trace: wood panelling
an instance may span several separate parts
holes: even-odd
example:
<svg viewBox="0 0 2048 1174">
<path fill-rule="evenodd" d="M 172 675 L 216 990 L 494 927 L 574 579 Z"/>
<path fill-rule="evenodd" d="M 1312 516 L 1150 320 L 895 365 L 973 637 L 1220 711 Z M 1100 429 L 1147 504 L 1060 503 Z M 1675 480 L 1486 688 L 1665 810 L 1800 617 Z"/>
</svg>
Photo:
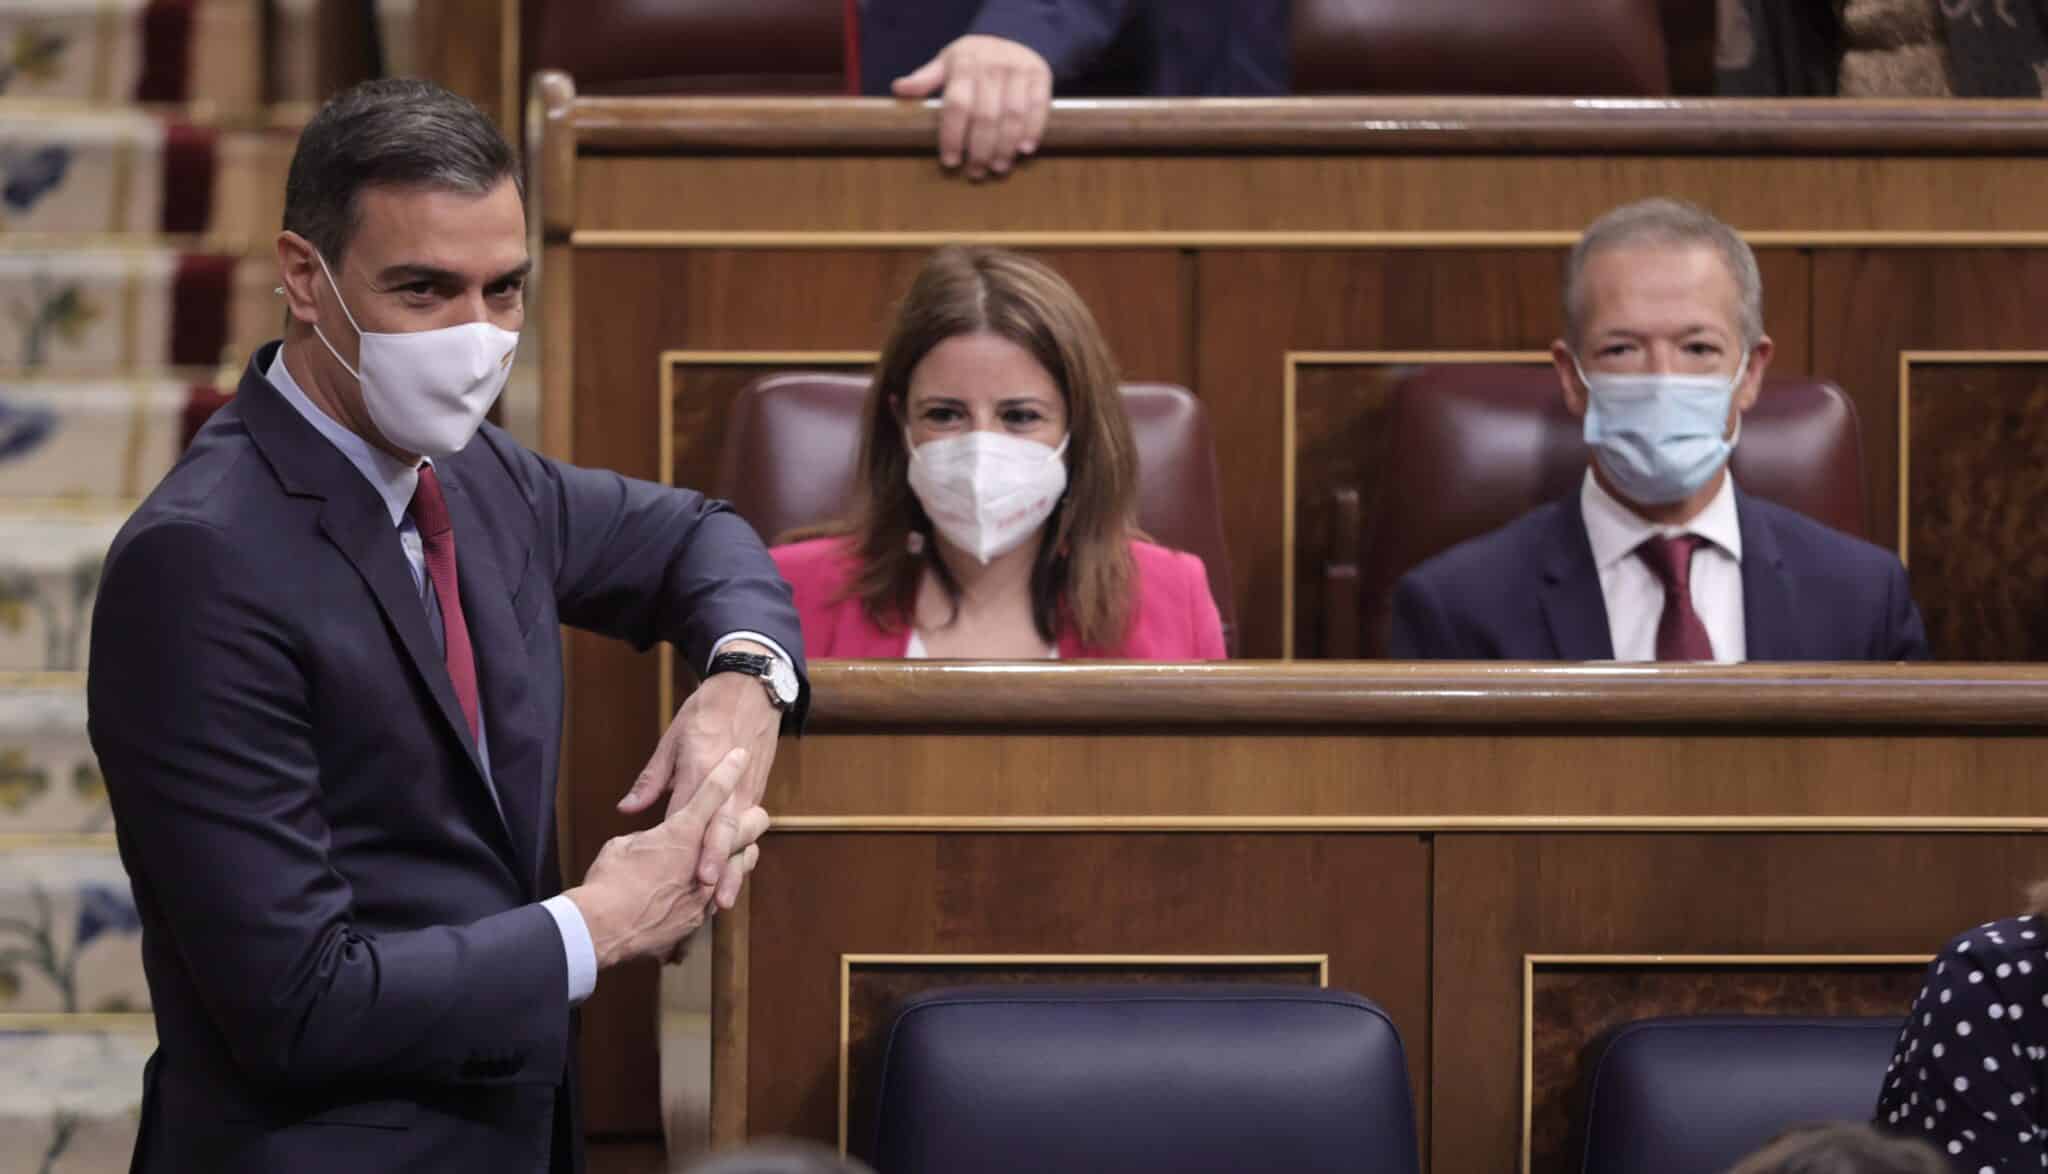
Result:
<svg viewBox="0 0 2048 1174">
<path fill-rule="evenodd" d="M 1436 155 L 1264 156 L 1248 167 L 1244 155 L 1061 155 L 1054 130 L 1045 150 L 998 183 L 970 185 L 941 170 L 926 141 L 916 155 L 704 155 L 685 158 L 585 155 L 579 165 L 579 229 L 593 245 L 610 232 L 773 232 L 778 233 L 1083 231 L 1144 233 L 1455 232 L 1547 232 L 1571 234 L 1615 204 L 1651 194 L 1674 194 L 1706 204 L 1745 231 L 2040 230 L 2045 226 L 2033 196 L 2048 185 L 2048 158 L 1941 158 Z"/>
<path fill-rule="evenodd" d="M 1320 986 L 1323 966 L 1314 961 L 1235 961 L 1226 953 L 1198 959 L 1109 957 L 1087 961 L 1070 955 L 1040 955 L 970 962 L 908 961 L 897 955 L 886 961 L 852 960 L 846 970 L 847 1043 L 845 1087 L 841 1092 L 847 1107 L 845 1141 L 850 1151 L 866 1159 L 872 1155 L 873 1129 L 887 1033 L 901 1004 L 916 994 L 943 987 L 992 984 L 1013 985 L 1248 983 Z"/>
<path fill-rule="evenodd" d="M 1814 254 L 1812 369 L 1832 377 L 1855 399 L 1862 424 L 1875 533 L 1888 536 L 1899 532 L 1899 355 L 1910 350 L 2028 350 L 2040 348 L 2044 338 L 2037 307 L 2048 303 L 2048 251 L 2010 249 L 1900 250 L 1819 250 Z M 1978 469 L 1976 479 L 2006 476 L 2006 470 Z M 1957 655 L 1938 644 L 1937 656 Z"/>
<path fill-rule="evenodd" d="M 2019 909 L 2021 886 L 2048 866 L 2048 847 L 2031 837 L 1690 835 L 1518 836 L 1459 835 L 1436 838 L 1432 966 L 1434 1170 L 1444 1174 L 1515 1169 L 1520 1146 L 1519 1036 L 1522 1014 L 1522 958 L 1530 954 L 1929 954 L 1961 929 Z M 1632 1005 L 1631 1012 L 1683 1012 L 1701 1005 L 1695 995 L 1678 990 Z"/>
<path fill-rule="evenodd" d="M 1366 992 L 1387 1010 L 1406 1041 L 1418 1090 L 1427 1071 L 1428 845 L 1417 836 L 771 834 L 751 895 L 747 1124 L 750 1133 L 836 1138 L 841 954 L 1328 955 L 1331 986 Z"/>
<path fill-rule="evenodd" d="M 2048 550 L 2039 539 L 2040 520 L 2048 510 L 2048 361 L 1959 364 L 1911 361 L 1904 373 L 1908 410 L 1903 434 L 1908 449 L 1905 523 L 1913 593 L 1921 603 L 1931 645 L 1944 659 L 2048 661 Z"/>
<path fill-rule="evenodd" d="M 1762 155 L 2023 155 L 2048 148 L 2048 130 L 2036 105 L 2017 100 L 1811 102 L 1797 100 L 1627 99 L 1467 96 L 1320 97 L 1210 100 L 1096 99 L 1056 103 L 1045 145 L 1054 152 L 1088 152 L 1409 154 Z M 578 102 L 578 121 L 594 148 L 610 152 L 788 153 L 825 148 L 869 154 L 928 154 L 940 119 L 937 106 L 879 99 L 715 98 L 684 101 L 593 97 Z"/>
<path fill-rule="evenodd" d="M 1709 962 L 1679 963 L 1651 956 L 1622 961 L 1537 965 L 1532 968 L 1530 1170 L 1535 1174 L 1564 1174 L 1579 1167 L 1579 1155 L 1569 1147 L 1576 1127 L 1583 1127 L 1583 1092 L 1604 1033 L 1635 1020 L 1671 1015 L 1842 1016 L 1902 1016 L 1920 984 L 1925 965 L 1913 961 L 1872 965 L 1814 963 L 1797 957 L 1745 965 Z"/>
</svg>

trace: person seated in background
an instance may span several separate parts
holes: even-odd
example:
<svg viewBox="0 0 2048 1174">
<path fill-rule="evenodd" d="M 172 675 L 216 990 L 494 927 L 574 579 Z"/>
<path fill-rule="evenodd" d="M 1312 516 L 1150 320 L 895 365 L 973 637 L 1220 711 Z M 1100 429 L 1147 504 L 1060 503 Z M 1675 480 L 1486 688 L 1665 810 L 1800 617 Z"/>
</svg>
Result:
<svg viewBox="0 0 2048 1174">
<path fill-rule="evenodd" d="M 1736 231 L 1690 203 L 1655 198 L 1617 208 L 1592 223 L 1570 254 L 1564 288 L 1566 336 L 1552 343 L 1552 359 L 1570 412 L 1582 418 L 1591 461 L 1578 492 L 1432 558 L 1396 583 L 1389 654 L 1398 659 L 1480 659 L 1674 661 L 1898 661 L 1928 656 L 1923 624 L 1895 555 L 1738 489 L 1727 467 L 1745 413 L 1757 400 L 1774 345 L 1763 329 L 1761 284 L 1755 256 Z"/>
<path fill-rule="evenodd" d="M 995 249 L 949 247 L 932 256 L 902 302 L 869 394 L 851 511 L 816 537 L 770 550 L 793 589 L 809 655 L 821 657 L 1220 659 L 1225 655 L 1221 623 L 1200 558 L 1145 542 L 1136 526 L 1137 458 L 1111 354 L 1085 304 L 1065 281 L 1038 261 Z"/>
<path fill-rule="evenodd" d="M 1286 94 L 1288 87 L 1288 15 L 1287 0 L 865 0 L 859 33 L 863 93 L 922 99 L 940 95 L 943 107 L 938 149 L 946 168 L 964 166 L 970 179 L 1007 174 L 1017 158 L 1035 153 L 1047 121 L 1053 92 L 1134 92 L 1157 96 L 1246 96 Z"/>
<path fill-rule="evenodd" d="M 2037 1171 L 2048 1167 L 2048 1120 L 2044 1120 L 2041 1073 L 2048 1064 L 2048 911 L 2048 881 L 2032 886 L 2028 914 L 1983 924 L 1954 938 L 1929 965 L 1882 1083 L 1875 1118 L 1880 1128 L 1932 1141 L 1957 1171 Z"/>
<path fill-rule="evenodd" d="M 1865 1123 L 1831 1122 L 1796 1127 L 1784 1133 L 1731 1168 L 1728 1174 L 1953 1174 L 1944 1158 L 1923 1142 L 1886 1136 Z"/>
</svg>

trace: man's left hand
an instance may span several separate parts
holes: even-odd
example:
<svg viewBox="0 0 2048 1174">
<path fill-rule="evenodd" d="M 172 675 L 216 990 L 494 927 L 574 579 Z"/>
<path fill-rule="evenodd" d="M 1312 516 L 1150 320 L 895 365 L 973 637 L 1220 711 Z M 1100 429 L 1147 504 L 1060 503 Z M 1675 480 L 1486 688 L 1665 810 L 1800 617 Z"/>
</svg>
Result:
<svg viewBox="0 0 2048 1174">
<path fill-rule="evenodd" d="M 730 910 L 738 897 L 746 870 L 728 866 L 737 839 L 740 815 L 760 803 L 776 749 L 782 716 L 760 679 L 740 672 L 724 672 L 704 678 L 677 714 L 617 810 L 630 814 L 648 810 L 661 795 L 668 794 L 670 812 L 686 803 L 728 751 L 736 747 L 747 750 L 747 767 L 733 794 L 708 827 L 696 872 L 701 883 L 716 885 L 717 907 Z M 771 655 L 770 650 L 751 641 L 739 640 L 726 645 L 726 650 Z"/>
</svg>

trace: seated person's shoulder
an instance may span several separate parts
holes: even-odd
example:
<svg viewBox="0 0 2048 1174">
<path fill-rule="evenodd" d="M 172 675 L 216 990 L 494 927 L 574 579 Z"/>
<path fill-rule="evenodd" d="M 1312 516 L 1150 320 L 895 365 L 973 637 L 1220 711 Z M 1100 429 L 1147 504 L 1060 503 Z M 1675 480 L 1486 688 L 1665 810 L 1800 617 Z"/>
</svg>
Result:
<svg viewBox="0 0 2048 1174">
<path fill-rule="evenodd" d="M 1957 935 L 1949 941 L 1936 957 L 1940 974 L 1954 973 L 1965 982 L 1971 972 L 1982 972 L 2000 979 L 2031 978 L 2036 985 L 2048 985 L 2048 921 L 2035 914 L 1987 922 Z"/>
<path fill-rule="evenodd" d="M 1800 561 L 1812 564 L 1801 568 L 1804 572 L 1824 575 L 1847 582 L 1877 580 L 1903 572 L 1903 566 L 1895 553 L 1865 540 L 1833 528 L 1797 511 L 1752 495 L 1744 495 L 1744 507 L 1756 511 L 1760 519 L 1768 523 L 1780 548 L 1811 556 Z"/>
<path fill-rule="evenodd" d="M 1425 588 L 1435 594 L 1458 593 L 1464 590 L 1509 590 L 1519 594 L 1525 590 L 1525 574 L 1540 568 L 1556 542 L 1560 511 L 1577 506 L 1575 499 L 1570 503 L 1548 503 L 1497 529 L 1462 542 L 1427 559 L 1402 576 L 1401 585 Z"/>
<path fill-rule="evenodd" d="M 834 535 L 775 545 L 769 548 L 770 555 L 782 575 L 796 586 L 833 586 L 852 576 L 857 563 L 857 556 L 850 538 Z"/>
<path fill-rule="evenodd" d="M 1133 540 L 1130 545 L 1133 562 L 1141 578 L 1206 578 L 1206 568 L 1201 558 L 1194 554 L 1142 540 Z"/>
</svg>

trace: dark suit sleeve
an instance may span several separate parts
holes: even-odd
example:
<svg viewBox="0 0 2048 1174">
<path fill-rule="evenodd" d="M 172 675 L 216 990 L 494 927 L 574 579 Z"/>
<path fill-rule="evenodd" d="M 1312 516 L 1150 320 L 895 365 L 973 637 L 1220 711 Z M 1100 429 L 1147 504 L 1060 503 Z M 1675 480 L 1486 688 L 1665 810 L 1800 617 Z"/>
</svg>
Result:
<svg viewBox="0 0 2048 1174">
<path fill-rule="evenodd" d="M 793 657 L 800 677 L 804 670 L 802 633 L 791 590 L 756 532 L 726 504 L 693 492 L 552 461 L 512 444 L 503 449 L 524 466 L 524 479 L 533 490 L 536 513 L 554 553 L 554 579 L 560 616 L 569 624 L 626 641 L 643 650 L 661 639 L 676 644 L 694 671 L 702 671 L 717 640 L 736 631 L 754 631 L 770 637 Z"/>
<path fill-rule="evenodd" d="M 1087 69 L 1114 39 L 1130 6 L 1130 0 L 986 0 L 968 31 L 970 35 L 992 35 L 1024 44 L 1046 59 L 1057 83 L 1069 81 Z"/>
<path fill-rule="evenodd" d="M 569 1025 L 565 951 L 551 916 L 539 905 L 523 906 L 470 923 L 371 936 L 355 927 L 351 882 L 331 865 L 312 699 L 289 624 L 261 594 L 264 582 L 221 532 L 182 520 L 141 529 L 110 558 L 95 609 L 88 689 L 90 734 L 116 811 L 123 858 L 141 897 L 170 926 L 169 942 L 212 1023 L 251 1082 L 294 1091 L 344 1084 L 556 1084 L 565 1070 Z M 323 698 L 323 712 L 376 720 L 343 697 Z"/>
<path fill-rule="evenodd" d="M 1459 659 L 1457 643 L 1441 609 L 1423 581 L 1411 573 L 1402 577 L 1396 584 L 1391 605 L 1391 628 L 1388 647 L 1389 658 L 1401 660 Z"/>
<path fill-rule="evenodd" d="M 1880 659 L 1892 661 L 1923 661 L 1931 659 L 1931 653 L 1921 616 L 1911 595 L 1910 582 L 1904 568 L 1894 561 L 1889 575 L 1886 596 L 1886 633 L 1887 647 Z"/>
</svg>

